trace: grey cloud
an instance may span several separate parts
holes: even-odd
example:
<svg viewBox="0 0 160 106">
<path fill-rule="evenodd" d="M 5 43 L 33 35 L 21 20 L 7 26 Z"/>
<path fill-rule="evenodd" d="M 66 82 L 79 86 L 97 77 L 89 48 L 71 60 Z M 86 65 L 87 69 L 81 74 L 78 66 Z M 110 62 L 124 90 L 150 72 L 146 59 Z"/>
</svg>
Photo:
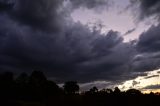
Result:
<svg viewBox="0 0 160 106">
<path fill-rule="evenodd" d="M 33 28 L 43 30 L 55 30 L 53 31 L 59 30 L 61 26 L 60 25 L 65 22 L 64 19 L 65 15 L 67 15 L 67 11 L 65 14 L 65 12 L 60 10 L 60 7 L 62 7 L 62 4 L 63 0 L 17 0 L 13 2 L 14 6 L 9 12 L 7 12 L 11 18 L 15 20 L 21 24 L 32 26 Z"/>
<path fill-rule="evenodd" d="M 65 0 L 15 0 L 17 1 L 13 1 L 13 3 L 7 4 L 3 1 L 1 4 L 3 9 L 3 5 L 6 11 L 8 10 L 6 9 L 12 6 L 13 7 L 8 13 L 10 16 L 12 18 L 21 24 L 32 26 L 33 28 L 42 30 L 53 31 L 53 30 L 59 32 L 63 29 L 68 22 L 66 21 L 70 21 L 70 11 L 64 5 Z M 74 8 L 73 7 L 73 11 L 75 8 L 85 7 L 89 9 L 93 9 L 97 7 L 103 7 L 103 5 L 107 5 L 108 1 L 109 0 L 95 0 L 89 1 L 91 0 L 69 0 Z M 67 20 L 68 18 L 69 20 Z"/>
<path fill-rule="evenodd" d="M 133 80 L 132 85 L 133 87 L 137 85 L 138 84 L 140 84 L 140 82 L 134 81 Z"/>
<path fill-rule="evenodd" d="M 159 39 L 160 41 L 159 33 L 160 25 L 156 26 L 152 26 L 148 31 L 143 32 L 140 36 L 138 41 L 136 45 L 137 53 L 138 54 L 134 56 L 132 63 L 132 68 L 133 68 L 132 70 L 139 72 L 151 71 L 157 69 L 159 69 L 160 65 L 159 63 L 160 61 L 160 56 Z"/>
<path fill-rule="evenodd" d="M 75 23 L 66 28 L 64 32 L 58 34 L 53 32 L 49 33 L 43 31 L 37 30 L 32 29 L 32 27 L 22 25 L 17 23 L 7 16 L 1 16 L 0 21 L 5 25 L 0 27 L 1 35 L 1 58 L 0 65 L 1 69 L 9 68 L 10 67 L 18 71 L 22 70 L 25 71 L 29 70 L 36 69 L 46 70 L 46 73 L 50 73 L 50 77 L 54 77 L 58 80 L 77 80 L 82 81 L 103 79 L 107 79 L 106 75 L 113 75 L 111 70 L 115 69 L 114 67 L 123 65 L 126 63 L 122 59 L 118 60 L 117 49 L 119 48 L 115 46 L 122 45 L 119 47 L 123 48 L 123 42 L 122 44 L 123 39 L 119 36 L 117 32 L 111 31 L 106 35 L 101 35 L 100 33 L 91 31 L 86 27 L 79 23 Z M 91 64 L 87 66 L 84 65 L 87 62 Z M 118 74 L 113 71 L 115 74 L 118 78 Z M 120 51 L 122 52 L 121 56 L 122 58 L 123 50 Z M 100 72 L 97 70 L 102 69 Z M 97 68 L 93 65 L 97 65 Z M 78 70 L 82 68 L 84 70 Z M 81 73 L 85 73 L 82 76 Z M 103 73 L 107 73 L 104 76 Z M 99 48 L 96 46 L 99 45 Z M 91 77 L 86 76 L 90 75 Z M 111 76 L 107 78 L 111 78 Z"/>
<path fill-rule="evenodd" d="M 160 42 L 160 35 L 159 37 L 160 29 L 160 25 L 156 26 L 153 26 L 147 31 L 141 34 L 139 40 L 137 48 L 138 47 L 137 49 L 142 52 L 156 52 L 160 50 L 159 44 Z"/>
<path fill-rule="evenodd" d="M 143 88 L 144 89 L 160 89 L 160 85 L 150 85 Z"/>
<path fill-rule="evenodd" d="M 144 79 L 148 79 L 156 77 L 159 77 L 159 75 L 154 75 L 150 76 L 144 77 Z"/>
<path fill-rule="evenodd" d="M 3 1 L 1 0 L 0 3 L 0 12 L 5 11 L 7 11 L 13 8 L 13 4 L 11 3 L 7 3 L 9 2 Z"/>
<path fill-rule="evenodd" d="M 108 7 L 109 4 L 109 0 L 68 0 L 71 2 L 72 6 L 75 10 L 77 8 L 84 7 L 90 9 L 98 8 L 103 7 Z"/>
<path fill-rule="evenodd" d="M 84 62 L 81 64 L 79 64 L 80 66 L 79 70 L 83 70 L 85 71 L 80 71 L 79 75 L 86 76 L 90 79 L 94 79 L 101 80 L 106 79 L 119 82 L 120 81 L 128 79 L 132 78 L 130 77 L 134 78 L 136 76 L 130 76 L 129 68 L 130 64 L 130 61 L 134 53 L 134 50 L 132 46 L 128 44 L 124 44 L 122 43 L 112 48 L 111 53 L 107 54 L 106 56 L 98 57 L 88 61 Z M 86 79 L 83 76 L 84 80 Z"/>
<path fill-rule="evenodd" d="M 72 21 L 68 15 L 62 14 L 65 10 L 63 11 L 62 5 L 62 1 L 56 0 L 39 0 L 41 1 L 35 0 L 34 1 L 28 0 L 18 0 L 15 5 L 13 9 L 5 14 L 0 14 L 0 23 L 2 24 L 0 27 L 0 70 L 14 70 L 14 72 L 18 73 L 23 71 L 28 72 L 32 71 L 34 69 L 44 70 L 48 77 L 60 82 L 68 80 L 76 80 L 82 82 L 86 82 L 98 80 L 105 80 L 112 81 L 117 83 L 125 80 L 137 77 L 140 74 L 132 74 L 136 71 L 130 70 L 130 69 L 133 58 L 136 53 L 135 45 L 132 43 L 124 43 L 122 38 L 118 32 L 111 30 L 106 34 L 102 34 L 97 30 L 91 30 L 86 26 L 85 26 L 80 23 L 76 23 Z M 86 1 L 85 7 L 89 5 Z"/>
<path fill-rule="evenodd" d="M 160 63 L 160 58 L 144 57 L 146 58 L 139 58 L 138 60 L 134 60 L 132 63 L 132 70 L 135 72 L 143 72 L 150 71 L 154 70 L 159 69 L 160 66 L 159 61 Z M 152 53 L 148 54 L 151 55 L 152 55 Z"/>
<path fill-rule="evenodd" d="M 89 89 L 96 86 L 99 90 L 106 88 L 114 88 L 114 84 L 110 82 L 104 81 L 94 81 L 96 82 L 82 83 L 79 84 L 80 86 L 81 91 L 84 91 L 91 90 Z"/>
<path fill-rule="evenodd" d="M 140 4 L 140 19 L 143 19 L 150 16 L 156 16 L 159 20 L 160 16 L 160 1 L 158 0 L 130 0 L 133 2 L 131 3 L 138 4 L 136 3 Z"/>
<path fill-rule="evenodd" d="M 135 31 L 137 29 L 135 28 L 129 30 L 123 35 L 128 35 Z"/>
</svg>

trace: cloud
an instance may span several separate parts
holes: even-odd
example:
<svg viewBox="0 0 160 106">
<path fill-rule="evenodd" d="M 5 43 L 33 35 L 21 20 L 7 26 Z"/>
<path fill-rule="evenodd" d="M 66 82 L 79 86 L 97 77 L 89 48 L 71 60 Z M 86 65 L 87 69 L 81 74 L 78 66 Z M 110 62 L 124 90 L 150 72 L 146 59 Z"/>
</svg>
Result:
<svg viewBox="0 0 160 106">
<path fill-rule="evenodd" d="M 134 81 L 133 80 L 132 85 L 133 87 L 137 85 L 138 84 L 140 84 L 140 82 Z"/>
<path fill-rule="evenodd" d="M 159 75 L 154 75 L 150 76 L 144 77 L 144 79 L 148 79 L 156 77 L 159 77 Z"/>
<path fill-rule="evenodd" d="M 159 62 L 160 62 L 160 58 L 155 58 L 151 56 L 151 57 L 140 58 L 136 60 L 136 58 L 132 63 L 132 70 L 136 72 L 145 72 L 154 70 L 159 69 L 159 65 L 160 67 Z M 151 53 L 147 54 L 150 55 L 154 55 Z"/>
<path fill-rule="evenodd" d="M 141 34 L 139 39 L 138 46 L 138 50 L 142 52 L 155 52 L 160 50 L 159 43 L 160 39 L 159 35 L 160 31 L 160 25 L 156 26 L 153 26 L 147 31 Z"/>
<path fill-rule="evenodd" d="M 160 61 L 160 55 L 159 40 L 160 40 L 159 33 L 160 25 L 156 25 L 158 26 L 152 26 L 146 31 L 141 34 L 138 41 L 137 42 L 136 46 L 137 54 L 138 55 L 134 56 L 132 63 L 133 70 L 137 71 L 138 72 L 152 71 L 153 70 L 159 69 L 160 65 L 159 63 Z"/>
<path fill-rule="evenodd" d="M 144 89 L 160 89 L 160 85 L 150 85 L 143 88 Z"/>
<path fill-rule="evenodd" d="M 23 25 L 27 25 L 36 29 L 51 31 L 52 30 L 56 31 L 56 30 L 60 31 L 59 30 L 62 26 L 62 24 L 67 21 L 64 21 L 65 14 L 66 15 L 67 15 L 67 11 L 61 11 L 63 6 L 62 7 L 63 0 L 19 0 L 13 1 L 10 0 L 11 3 L 7 3 L 4 1 L 1 2 L 1 3 L 6 11 L 7 14 L 13 19 L 19 23 Z M 12 6 L 12 9 L 7 10 L 7 9 Z"/>
<path fill-rule="evenodd" d="M 13 4 L 12 3 L 8 3 L 4 1 L 0 1 L 0 12 L 9 10 L 13 8 Z"/>
<path fill-rule="evenodd" d="M 105 87 L 113 89 L 115 85 L 113 83 L 105 81 L 95 81 L 93 82 L 85 83 L 81 83 L 79 84 L 80 86 L 81 91 L 86 91 L 91 89 L 91 88 L 96 86 L 99 90 L 106 88 Z"/>
<path fill-rule="evenodd" d="M 82 81 L 105 80 L 121 79 L 122 76 L 123 78 L 124 70 L 127 69 L 126 61 L 129 61 L 131 57 L 129 53 L 128 53 L 132 47 L 129 43 L 123 43 L 123 39 L 118 35 L 120 34 L 114 31 L 109 31 L 109 33 L 105 35 L 102 34 L 98 31 L 92 31 L 87 27 L 79 23 L 75 23 L 65 28 L 64 32 L 58 33 L 53 32 L 49 33 L 43 30 L 36 30 L 31 26 L 25 25 L 20 24 L 9 16 L 1 15 L 0 18 L 0 22 L 4 24 L 0 27 L 1 43 L 0 50 L 1 48 L 0 57 L 0 66 L 1 70 L 16 70 L 13 72 L 17 72 L 26 71 L 36 69 L 44 70 L 47 74 L 49 78 L 52 78 L 58 81 L 75 80 Z M 125 49 L 129 47 L 130 49 Z"/>
<path fill-rule="evenodd" d="M 139 6 L 140 10 L 140 19 L 143 19 L 147 17 L 154 16 L 156 16 L 159 20 L 160 16 L 160 1 L 158 0 L 131 0 L 132 3 L 137 5 L 137 3 L 138 3 L 140 7 Z"/>
<path fill-rule="evenodd" d="M 32 26 L 33 28 L 48 31 L 55 31 L 60 32 L 65 25 L 69 23 L 67 22 L 70 21 L 71 18 L 70 17 L 71 11 L 69 10 L 70 6 L 69 8 L 70 5 L 65 6 L 64 4 L 65 0 L 15 0 L 17 1 L 12 1 L 12 3 L 7 3 L 4 1 L 3 0 L 0 4 L 2 4 L 1 8 L 7 11 L 8 9 L 8 13 L 11 18 L 15 20 L 21 24 Z M 74 8 L 70 9 L 73 10 L 81 7 L 85 8 L 92 9 L 99 7 L 108 6 L 108 0 L 103 0 L 99 1 L 95 0 L 89 1 L 91 0 L 69 0 L 72 5 Z M 13 7 L 12 9 L 10 8 Z M 68 18 L 69 20 L 67 20 Z"/>
<path fill-rule="evenodd" d="M 129 30 L 123 35 L 128 35 L 135 31 L 137 29 L 135 28 Z"/>
<path fill-rule="evenodd" d="M 69 14 L 63 6 L 63 1 L 57 0 L 19 0 L 15 3 L 14 8 L 4 14 L 0 14 L 0 24 L 1 22 L 0 31 L 0 69 L 5 70 L 14 71 L 15 73 L 19 73 L 23 71 L 30 72 L 35 69 L 44 71 L 47 74 L 48 78 L 53 79 L 58 82 L 61 82 L 69 80 L 76 80 L 80 82 L 86 82 L 99 81 L 106 80 L 114 83 L 118 83 L 123 81 L 137 77 L 139 75 L 138 71 L 134 70 L 132 65 L 134 65 L 140 69 L 143 65 L 141 61 L 134 59 L 137 54 L 136 48 L 144 48 L 141 45 L 141 38 L 138 44 L 138 46 L 131 42 L 125 43 L 124 44 L 123 39 L 119 32 L 111 30 L 106 34 L 102 34 L 99 30 L 91 29 L 84 25 L 78 22 L 73 22 Z M 74 3 L 78 2 L 78 6 L 85 6 L 90 9 L 99 5 L 98 2 L 100 1 L 93 1 L 91 5 L 90 2 L 81 1 L 70 1 Z M 141 70 L 142 73 L 147 70 Z M 140 52 L 144 49 L 139 49 Z"/>
<path fill-rule="evenodd" d="M 109 0 L 91 0 L 93 1 L 89 0 L 68 0 L 71 2 L 72 6 L 74 9 L 82 7 L 90 9 L 98 8 L 103 7 L 108 7 L 109 3 Z"/>
</svg>

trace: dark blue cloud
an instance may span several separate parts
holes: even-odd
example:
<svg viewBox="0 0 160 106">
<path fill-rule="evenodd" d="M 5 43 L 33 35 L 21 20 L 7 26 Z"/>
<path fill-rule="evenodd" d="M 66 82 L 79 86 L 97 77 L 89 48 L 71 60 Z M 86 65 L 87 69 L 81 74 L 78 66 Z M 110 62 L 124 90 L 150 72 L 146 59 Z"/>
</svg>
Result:
<svg viewBox="0 0 160 106">
<path fill-rule="evenodd" d="M 140 14 L 140 18 L 139 16 L 140 19 L 144 19 L 151 16 L 156 16 L 156 18 L 160 19 L 159 15 L 160 17 L 160 1 L 158 0 L 131 0 L 132 2 L 132 3 L 136 4 L 138 2 L 140 5 L 140 12 L 139 10 Z"/>
<path fill-rule="evenodd" d="M 93 81 L 98 80 L 107 80 L 115 82 L 120 82 L 128 79 L 137 77 L 139 74 L 132 74 L 138 72 L 131 69 L 133 64 L 132 63 L 136 54 L 137 54 L 135 44 L 131 42 L 127 43 L 124 43 L 122 38 L 118 32 L 111 30 L 106 34 L 102 34 L 99 30 L 91 29 L 84 25 L 78 22 L 77 23 L 73 22 L 68 13 L 64 14 L 66 11 L 63 7 L 63 2 L 58 0 L 17 0 L 14 5 L 14 8 L 9 11 L 7 10 L 0 14 L 0 23 L 2 24 L 0 27 L 0 70 L 9 70 L 18 73 L 25 71 L 25 72 L 29 72 L 35 69 L 41 70 L 45 72 L 49 78 L 51 78 L 57 81 L 76 80 L 83 82 Z M 85 5 L 89 8 L 87 1 Z M 139 42 L 137 48 L 141 47 Z M 82 6 L 81 2 L 79 6 Z"/>
</svg>

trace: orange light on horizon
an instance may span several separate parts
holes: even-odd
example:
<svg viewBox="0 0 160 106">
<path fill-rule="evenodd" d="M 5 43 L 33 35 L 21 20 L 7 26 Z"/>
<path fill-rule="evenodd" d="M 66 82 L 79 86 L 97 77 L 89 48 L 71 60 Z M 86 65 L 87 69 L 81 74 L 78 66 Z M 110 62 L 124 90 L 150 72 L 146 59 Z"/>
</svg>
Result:
<svg viewBox="0 0 160 106">
<path fill-rule="evenodd" d="M 160 89 L 149 89 L 147 90 L 142 90 L 142 93 L 146 93 L 147 94 L 152 93 L 150 92 L 157 93 L 159 96 L 160 94 Z"/>
</svg>

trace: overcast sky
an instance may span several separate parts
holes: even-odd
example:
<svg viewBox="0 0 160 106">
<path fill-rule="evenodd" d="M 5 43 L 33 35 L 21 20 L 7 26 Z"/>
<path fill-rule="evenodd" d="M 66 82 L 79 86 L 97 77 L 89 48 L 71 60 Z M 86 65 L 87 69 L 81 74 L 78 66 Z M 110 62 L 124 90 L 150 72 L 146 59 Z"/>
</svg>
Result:
<svg viewBox="0 0 160 106">
<path fill-rule="evenodd" d="M 160 61 L 160 26 L 159 22 L 160 18 L 160 1 L 156 0 L 81 0 L 0 0 L 0 68 L 1 72 L 6 71 L 11 71 L 17 74 L 24 72 L 30 73 L 33 70 L 41 70 L 46 74 L 48 78 L 53 80 L 58 83 L 62 83 L 69 80 L 74 80 L 78 81 L 83 89 L 87 89 L 88 87 L 97 86 L 100 88 L 119 86 L 123 89 L 136 88 L 144 90 L 147 89 L 159 89 L 160 87 L 158 82 Z M 148 85 L 144 85 L 145 81 L 149 81 Z M 144 80 L 140 80 L 141 77 Z"/>
</svg>

